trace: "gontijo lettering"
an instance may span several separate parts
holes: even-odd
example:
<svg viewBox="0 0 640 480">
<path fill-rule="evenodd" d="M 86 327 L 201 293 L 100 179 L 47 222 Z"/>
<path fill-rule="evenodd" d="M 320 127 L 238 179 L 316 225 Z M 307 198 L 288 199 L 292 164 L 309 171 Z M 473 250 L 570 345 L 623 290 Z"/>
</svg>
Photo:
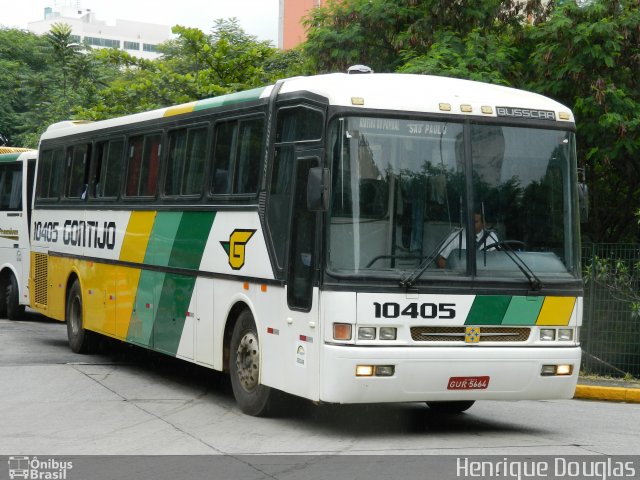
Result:
<svg viewBox="0 0 640 480">
<path fill-rule="evenodd" d="M 117 227 L 115 222 L 106 222 L 75 220 L 66 220 L 63 225 L 62 230 L 62 241 L 64 245 L 112 250 L 115 248 Z M 60 240 L 59 222 L 35 222 L 33 237 L 34 241 L 40 241 L 50 243 L 56 243 Z"/>
</svg>

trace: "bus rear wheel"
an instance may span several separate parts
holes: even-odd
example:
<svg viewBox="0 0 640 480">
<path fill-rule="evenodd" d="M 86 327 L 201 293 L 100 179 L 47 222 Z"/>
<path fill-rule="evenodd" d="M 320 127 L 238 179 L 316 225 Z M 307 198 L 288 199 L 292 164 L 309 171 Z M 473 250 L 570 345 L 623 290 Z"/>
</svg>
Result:
<svg viewBox="0 0 640 480">
<path fill-rule="evenodd" d="M 431 402 L 426 402 L 430 409 L 436 411 L 434 412 L 449 414 L 456 414 L 461 413 L 469 409 L 476 401 L 433 401 Z"/>
<path fill-rule="evenodd" d="M 66 311 L 65 318 L 67 325 L 68 342 L 72 351 L 76 353 L 88 353 L 90 349 L 91 333 L 83 328 L 83 317 L 82 294 L 79 282 L 75 280 L 68 293 L 66 305 Z"/>
<path fill-rule="evenodd" d="M 234 327 L 230 343 L 229 369 L 234 396 L 238 405 L 243 413 L 254 416 L 268 416 L 271 410 L 273 393 L 271 388 L 260 384 L 260 352 L 258 335 L 253 317 L 249 311 L 245 310 L 239 316 Z"/>
</svg>

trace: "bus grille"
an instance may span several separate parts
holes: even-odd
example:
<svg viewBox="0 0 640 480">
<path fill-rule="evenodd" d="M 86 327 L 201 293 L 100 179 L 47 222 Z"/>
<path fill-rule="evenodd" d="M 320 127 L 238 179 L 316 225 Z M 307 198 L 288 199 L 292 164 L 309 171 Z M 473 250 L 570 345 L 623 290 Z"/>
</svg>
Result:
<svg viewBox="0 0 640 480">
<path fill-rule="evenodd" d="M 47 306 L 48 302 L 48 291 L 47 287 L 48 281 L 48 255 L 44 254 L 36 253 L 34 255 L 35 266 L 34 270 L 35 274 L 34 279 L 34 302 L 40 305 Z"/>
<path fill-rule="evenodd" d="M 427 326 L 425 327 L 411 327 L 411 336 L 414 341 L 419 342 L 456 342 L 465 343 L 465 327 L 443 327 Z M 480 342 L 526 342 L 530 335 L 530 328 L 506 327 L 490 327 L 480 326 Z"/>
</svg>

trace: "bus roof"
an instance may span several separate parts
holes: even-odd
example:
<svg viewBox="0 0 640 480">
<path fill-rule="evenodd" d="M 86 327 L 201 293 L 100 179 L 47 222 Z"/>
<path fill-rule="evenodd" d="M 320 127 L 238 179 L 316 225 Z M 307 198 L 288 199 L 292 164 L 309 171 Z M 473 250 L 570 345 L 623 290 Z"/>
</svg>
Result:
<svg viewBox="0 0 640 480">
<path fill-rule="evenodd" d="M 429 113 L 443 113 L 455 115 L 490 117 L 505 116 L 534 119 L 540 117 L 530 116 L 546 112 L 553 112 L 553 120 L 568 123 L 574 123 L 573 113 L 567 107 L 549 98 L 531 92 L 485 83 L 446 77 L 406 74 L 354 74 L 335 73 L 323 75 L 285 79 L 278 94 L 309 92 L 327 98 L 330 105 L 378 110 Z M 42 139 L 51 138 L 173 116 L 252 101 L 267 100 L 274 85 L 245 91 L 97 122 L 65 122 L 53 125 L 43 134 Z M 500 115 L 501 110 L 507 114 Z"/>
<path fill-rule="evenodd" d="M 0 153 L 0 163 L 9 163 L 17 161 L 17 160 L 34 159 L 37 157 L 37 150 L 23 149 L 19 149 L 22 151 L 11 153 Z"/>
</svg>

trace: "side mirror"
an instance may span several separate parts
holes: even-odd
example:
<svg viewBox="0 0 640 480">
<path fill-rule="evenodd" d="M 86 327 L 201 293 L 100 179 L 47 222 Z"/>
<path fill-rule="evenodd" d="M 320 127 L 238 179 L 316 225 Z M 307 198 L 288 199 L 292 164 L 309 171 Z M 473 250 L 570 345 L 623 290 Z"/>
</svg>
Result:
<svg viewBox="0 0 640 480">
<path fill-rule="evenodd" d="M 588 187 L 586 183 L 580 183 L 579 181 L 578 186 L 579 207 L 580 221 L 582 223 L 587 223 L 589 214 L 589 198 Z"/>
<path fill-rule="evenodd" d="M 309 168 L 307 183 L 307 208 L 311 211 L 327 211 L 329 204 L 329 188 L 330 180 L 329 169 L 318 167 Z"/>
</svg>

